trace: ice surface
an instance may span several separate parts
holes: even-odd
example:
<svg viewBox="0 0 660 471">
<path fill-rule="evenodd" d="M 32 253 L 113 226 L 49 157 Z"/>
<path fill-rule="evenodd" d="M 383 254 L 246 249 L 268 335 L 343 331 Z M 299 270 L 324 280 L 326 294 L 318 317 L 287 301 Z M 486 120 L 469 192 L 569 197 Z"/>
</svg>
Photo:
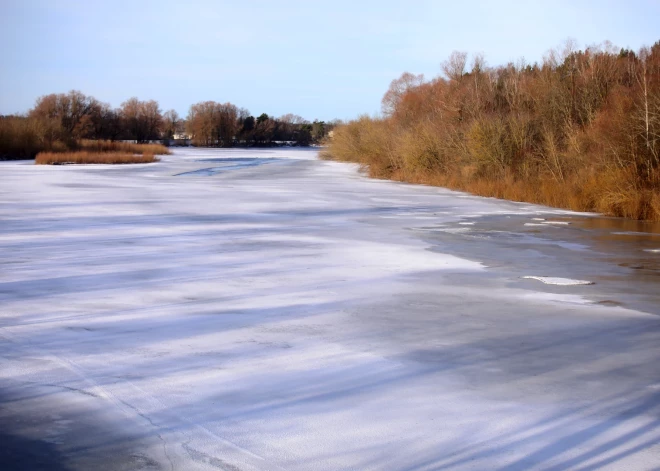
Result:
<svg viewBox="0 0 660 471">
<path fill-rule="evenodd" d="M 562 217 L 572 212 L 459 194 L 443 189 L 368 179 L 359 173 L 359 166 L 317 160 L 316 151 L 291 149 L 261 150 L 178 149 L 160 163 L 134 166 L 35 166 L 25 162 L 0 162 L 0 415 L 3 425 L 3 448 L 44 446 L 69 469 L 270 470 L 654 469 L 660 461 L 658 412 L 660 408 L 660 317 L 645 312 L 595 302 L 624 299 L 628 287 L 601 292 L 602 285 L 557 287 L 519 280 L 521 266 L 531 265 L 536 273 L 564 274 L 579 279 L 602 267 L 569 247 L 576 241 L 541 241 L 510 228 L 492 229 L 493 218 L 501 218 L 522 229 L 521 219 Z M 267 165 L 236 166 L 228 159 L 278 159 Z M 464 218 L 479 218 L 478 227 L 457 226 Z M 226 170 L 215 174 L 191 173 L 218 167 Z M 448 230 L 414 230 L 420 225 Z"/>
<path fill-rule="evenodd" d="M 545 284 L 561 286 L 591 285 L 594 284 L 592 281 L 584 280 L 578 280 L 567 278 L 555 277 L 533 276 L 524 276 L 521 278 L 527 279 L 531 279 L 543 282 Z"/>
<path fill-rule="evenodd" d="M 617 235 L 638 236 L 660 236 L 660 234 L 657 233 L 647 232 L 627 231 L 617 231 L 619 232 L 614 232 L 611 234 Z"/>
</svg>

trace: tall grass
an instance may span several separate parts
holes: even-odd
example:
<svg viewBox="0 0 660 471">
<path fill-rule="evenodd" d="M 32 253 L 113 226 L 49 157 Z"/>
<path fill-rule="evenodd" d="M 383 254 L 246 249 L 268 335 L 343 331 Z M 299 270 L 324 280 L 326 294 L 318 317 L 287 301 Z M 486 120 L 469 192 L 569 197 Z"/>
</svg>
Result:
<svg viewBox="0 0 660 471">
<path fill-rule="evenodd" d="M 141 144 L 103 140 L 85 140 L 78 141 L 75 146 L 77 150 L 97 153 L 102 152 L 114 152 L 140 154 L 167 155 L 171 153 L 166 147 L 160 144 Z"/>
<path fill-rule="evenodd" d="M 94 152 L 80 151 L 78 152 L 62 152 L 58 153 L 48 152 L 42 152 L 37 155 L 35 160 L 35 164 L 42 165 L 75 164 L 120 164 L 143 163 L 150 163 L 160 161 L 153 154 L 145 153 L 141 155 L 125 152 Z"/>
</svg>

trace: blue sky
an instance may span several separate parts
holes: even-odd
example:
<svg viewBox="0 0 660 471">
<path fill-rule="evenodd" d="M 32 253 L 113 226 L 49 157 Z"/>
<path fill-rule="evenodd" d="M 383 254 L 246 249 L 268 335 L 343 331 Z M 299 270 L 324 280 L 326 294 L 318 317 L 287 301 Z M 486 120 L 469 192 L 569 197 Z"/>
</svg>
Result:
<svg viewBox="0 0 660 471">
<path fill-rule="evenodd" d="M 191 0 L 185 1 L 3 0 L 0 9 L 0 41 L 4 45 L 0 78 L 0 115 L 27 111 L 39 95 L 76 89 L 116 106 L 131 96 L 158 100 L 163 110 L 173 108 L 184 116 L 192 103 L 207 100 L 232 103 L 246 108 L 256 115 L 265 112 L 277 116 L 291 112 L 309 119 L 345 119 L 379 112 L 381 98 L 392 80 L 405 71 L 433 76 L 440 74 L 440 64 L 454 50 L 484 54 L 489 65 L 499 65 L 524 57 L 529 62 L 539 61 L 548 49 L 559 46 L 566 38 L 574 38 L 580 47 L 608 40 L 618 46 L 634 48 L 660 41 L 660 1 L 557 0 L 551 1 L 379 1 L 231 1 Z"/>
</svg>

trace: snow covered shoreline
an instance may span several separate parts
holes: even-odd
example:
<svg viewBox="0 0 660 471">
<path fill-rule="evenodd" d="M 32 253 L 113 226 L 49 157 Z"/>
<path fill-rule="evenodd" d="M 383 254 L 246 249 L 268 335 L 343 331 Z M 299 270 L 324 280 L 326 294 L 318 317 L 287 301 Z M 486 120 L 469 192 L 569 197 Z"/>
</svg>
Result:
<svg viewBox="0 0 660 471">
<path fill-rule="evenodd" d="M 107 469 L 498 469 L 653 469 L 660 460 L 658 413 L 660 406 L 660 318 L 656 314 L 591 302 L 588 295 L 600 286 L 548 286 L 518 278 L 539 276 L 588 257 L 589 251 L 575 242 L 541 245 L 530 232 L 523 237 L 499 228 L 482 229 L 486 217 L 501 214 L 532 220 L 564 217 L 568 212 L 481 198 L 440 189 L 367 179 L 357 173 L 356 166 L 315 160 L 317 151 L 294 149 L 244 150 L 178 149 L 159 164 L 124 167 L 38 167 L 15 162 L 0 163 L 0 251 L 3 267 L 0 271 L 0 379 L 7 392 L 0 419 L 13 422 L 10 434 L 51 444 L 72 470 L 116 462 Z M 272 158 L 267 165 L 221 165 L 204 159 Z M 592 280 L 585 267 L 571 267 L 577 280 Z M 524 262 L 538 271 L 513 273 L 511 267 Z M 561 221 L 532 229 L 565 230 Z M 17 426 L 16 417 L 31 417 L 33 427 Z M 471 247 L 492 247 L 500 247 L 483 257 Z M 625 289 L 607 295 L 624 300 Z"/>
</svg>

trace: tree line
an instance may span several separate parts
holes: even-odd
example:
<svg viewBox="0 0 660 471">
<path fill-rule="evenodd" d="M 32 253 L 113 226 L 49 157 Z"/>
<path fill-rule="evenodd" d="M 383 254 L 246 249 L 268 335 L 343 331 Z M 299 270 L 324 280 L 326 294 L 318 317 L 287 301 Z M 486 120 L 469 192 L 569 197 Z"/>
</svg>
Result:
<svg viewBox="0 0 660 471">
<path fill-rule="evenodd" d="M 264 113 L 255 118 L 249 111 L 232 104 L 207 101 L 192 105 L 186 118 L 181 118 L 175 110 L 162 111 L 157 101 L 153 100 L 142 101 L 134 97 L 123 102 L 119 108 L 115 108 L 79 91 L 73 90 L 67 93 L 50 94 L 37 99 L 34 107 L 24 115 L 0 116 L 0 157 L 32 157 L 38 152 L 44 150 L 62 150 L 75 148 L 77 142 L 84 139 L 101 140 L 130 140 L 140 143 L 161 140 L 168 145 L 174 138 L 183 139 L 193 145 L 227 147 L 240 145 L 247 146 L 269 146 L 284 143 L 295 145 L 308 145 L 320 142 L 335 125 L 318 120 L 310 122 L 298 116 L 289 114 L 276 118 Z"/>
<path fill-rule="evenodd" d="M 382 101 L 382 117 L 363 116 L 335 129 L 325 157 L 359 162 L 368 166 L 373 175 L 394 179 L 443 185 L 483 195 L 635 218 L 660 220 L 660 42 L 638 51 L 616 48 L 608 43 L 579 50 L 570 40 L 562 49 L 549 51 L 541 63 L 528 64 L 524 60 L 502 66 L 488 67 L 482 55 L 475 55 L 468 64 L 468 53 L 454 52 L 442 65 L 442 74 L 430 80 L 407 72 L 392 82 Z"/>
</svg>

